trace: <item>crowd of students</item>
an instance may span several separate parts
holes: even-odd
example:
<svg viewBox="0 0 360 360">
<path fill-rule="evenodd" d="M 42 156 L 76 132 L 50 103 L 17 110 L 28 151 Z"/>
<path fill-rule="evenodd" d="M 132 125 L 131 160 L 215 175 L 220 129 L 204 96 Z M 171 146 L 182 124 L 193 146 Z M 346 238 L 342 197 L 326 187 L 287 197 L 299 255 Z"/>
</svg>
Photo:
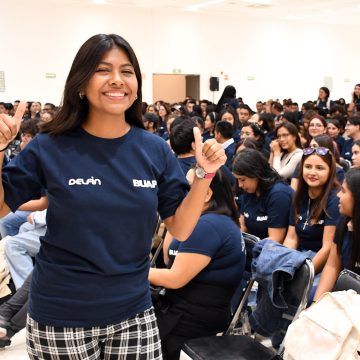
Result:
<svg viewBox="0 0 360 360">
<path fill-rule="evenodd" d="M 153 104 L 142 103 L 142 119 L 144 128 L 149 132 L 164 139 L 177 158 L 179 166 L 191 185 L 198 175 L 206 178 L 207 174 L 198 174 L 194 128 L 199 128 L 203 141 L 210 140 L 220 144 L 226 155 L 226 163 L 212 175 L 212 181 L 206 193 L 199 220 L 187 241 L 183 242 L 168 232 L 163 249 L 165 268 L 149 269 L 149 283 L 168 289 L 166 304 L 155 308 L 161 339 L 164 359 L 178 359 L 180 350 L 186 339 L 214 334 L 224 330 L 230 315 L 230 303 L 244 271 L 245 254 L 241 231 L 278 242 L 291 249 L 306 252 L 313 262 L 316 275 L 309 301 L 317 300 L 326 291 L 331 291 L 340 270 L 345 267 L 360 274 L 359 217 L 360 189 L 360 84 L 356 84 L 349 104 L 344 99 L 330 100 L 330 91 L 325 87 L 319 88 L 319 97 L 300 106 L 292 100 L 257 102 L 255 111 L 240 98 L 236 98 L 236 89 L 227 85 L 217 105 L 205 100 L 187 99 L 181 102 L 170 104 L 164 101 L 157 101 Z M 43 232 L 37 233 L 38 247 L 30 253 L 29 247 L 18 245 L 24 240 L 22 224 L 28 221 L 34 225 L 34 211 L 43 211 L 48 205 L 31 202 L 19 207 L 14 232 L 7 231 L 14 223 L 14 214 L 1 218 L 1 235 L 13 237 L 5 244 L 17 244 L 18 248 L 7 252 L 10 271 L 18 291 L 12 299 L 0 306 L 0 348 L 9 345 L 11 337 L 24 326 L 32 267 L 28 266 L 19 279 L 17 267 L 23 267 L 16 254 L 25 254 L 31 258 L 38 253 Z M 12 162 L 40 129 L 51 129 L 51 122 L 60 110 L 48 102 L 42 107 L 39 102 L 28 102 L 18 136 L 7 149 L 4 164 Z M 0 113 L 14 115 L 19 101 L 12 104 L 0 103 Z M 9 311 L 9 306 L 16 296 L 21 297 L 22 307 Z M 152 151 L 147 157 L 154 159 L 158 154 Z M 186 192 L 186 186 L 182 183 L 181 191 Z M 150 137 L 141 147 L 156 137 Z M 45 187 L 42 196 L 48 196 Z"/>
</svg>

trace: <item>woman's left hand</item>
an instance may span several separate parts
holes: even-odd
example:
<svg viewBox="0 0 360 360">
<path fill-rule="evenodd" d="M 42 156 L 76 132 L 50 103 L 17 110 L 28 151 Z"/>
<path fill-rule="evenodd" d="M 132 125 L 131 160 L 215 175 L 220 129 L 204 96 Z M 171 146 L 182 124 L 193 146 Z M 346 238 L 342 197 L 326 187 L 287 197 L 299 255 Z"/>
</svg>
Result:
<svg viewBox="0 0 360 360">
<path fill-rule="evenodd" d="M 193 130 L 195 142 L 195 155 L 197 163 L 207 173 L 213 173 L 217 171 L 222 165 L 224 165 L 227 159 L 225 152 L 221 145 L 214 139 L 210 139 L 203 143 L 200 131 L 198 127 L 194 127 Z"/>
</svg>

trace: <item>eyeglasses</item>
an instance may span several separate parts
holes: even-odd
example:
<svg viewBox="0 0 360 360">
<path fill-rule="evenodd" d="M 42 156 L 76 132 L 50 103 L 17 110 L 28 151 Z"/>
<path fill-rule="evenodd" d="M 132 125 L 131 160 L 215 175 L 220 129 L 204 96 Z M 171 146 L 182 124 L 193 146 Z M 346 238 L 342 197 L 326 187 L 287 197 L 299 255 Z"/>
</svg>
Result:
<svg viewBox="0 0 360 360">
<path fill-rule="evenodd" d="M 308 147 L 303 150 L 303 154 L 306 156 L 310 155 L 314 153 L 318 154 L 316 155 L 324 156 L 331 152 L 330 151 L 328 148 L 322 147 Z"/>
<path fill-rule="evenodd" d="M 286 139 L 288 138 L 290 134 L 288 133 L 284 134 L 281 134 L 277 135 L 277 139 L 280 140 L 283 138 Z"/>
</svg>

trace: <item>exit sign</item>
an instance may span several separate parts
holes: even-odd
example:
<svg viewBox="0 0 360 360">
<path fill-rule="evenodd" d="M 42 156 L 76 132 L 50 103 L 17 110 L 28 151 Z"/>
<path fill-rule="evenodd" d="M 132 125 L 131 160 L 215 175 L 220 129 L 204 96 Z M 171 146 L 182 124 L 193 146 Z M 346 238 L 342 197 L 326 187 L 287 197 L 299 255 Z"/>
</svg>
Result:
<svg viewBox="0 0 360 360">
<path fill-rule="evenodd" d="M 56 73 L 45 73 L 45 78 L 50 79 L 55 79 L 56 77 Z"/>
</svg>

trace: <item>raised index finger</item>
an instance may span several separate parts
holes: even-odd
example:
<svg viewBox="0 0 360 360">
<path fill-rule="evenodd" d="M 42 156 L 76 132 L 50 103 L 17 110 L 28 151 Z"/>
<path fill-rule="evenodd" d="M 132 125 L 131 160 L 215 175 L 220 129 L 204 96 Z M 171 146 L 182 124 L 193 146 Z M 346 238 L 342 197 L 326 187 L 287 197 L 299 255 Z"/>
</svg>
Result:
<svg viewBox="0 0 360 360">
<path fill-rule="evenodd" d="M 201 155 L 203 145 L 202 141 L 202 137 L 200 131 L 200 130 L 196 125 L 193 129 L 193 133 L 195 142 L 195 152 L 199 152 Z"/>
<path fill-rule="evenodd" d="M 13 115 L 13 120 L 14 118 L 16 124 L 17 130 L 19 130 L 22 119 L 25 112 L 27 103 L 25 101 L 21 101 L 18 106 L 14 116 Z"/>
</svg>

